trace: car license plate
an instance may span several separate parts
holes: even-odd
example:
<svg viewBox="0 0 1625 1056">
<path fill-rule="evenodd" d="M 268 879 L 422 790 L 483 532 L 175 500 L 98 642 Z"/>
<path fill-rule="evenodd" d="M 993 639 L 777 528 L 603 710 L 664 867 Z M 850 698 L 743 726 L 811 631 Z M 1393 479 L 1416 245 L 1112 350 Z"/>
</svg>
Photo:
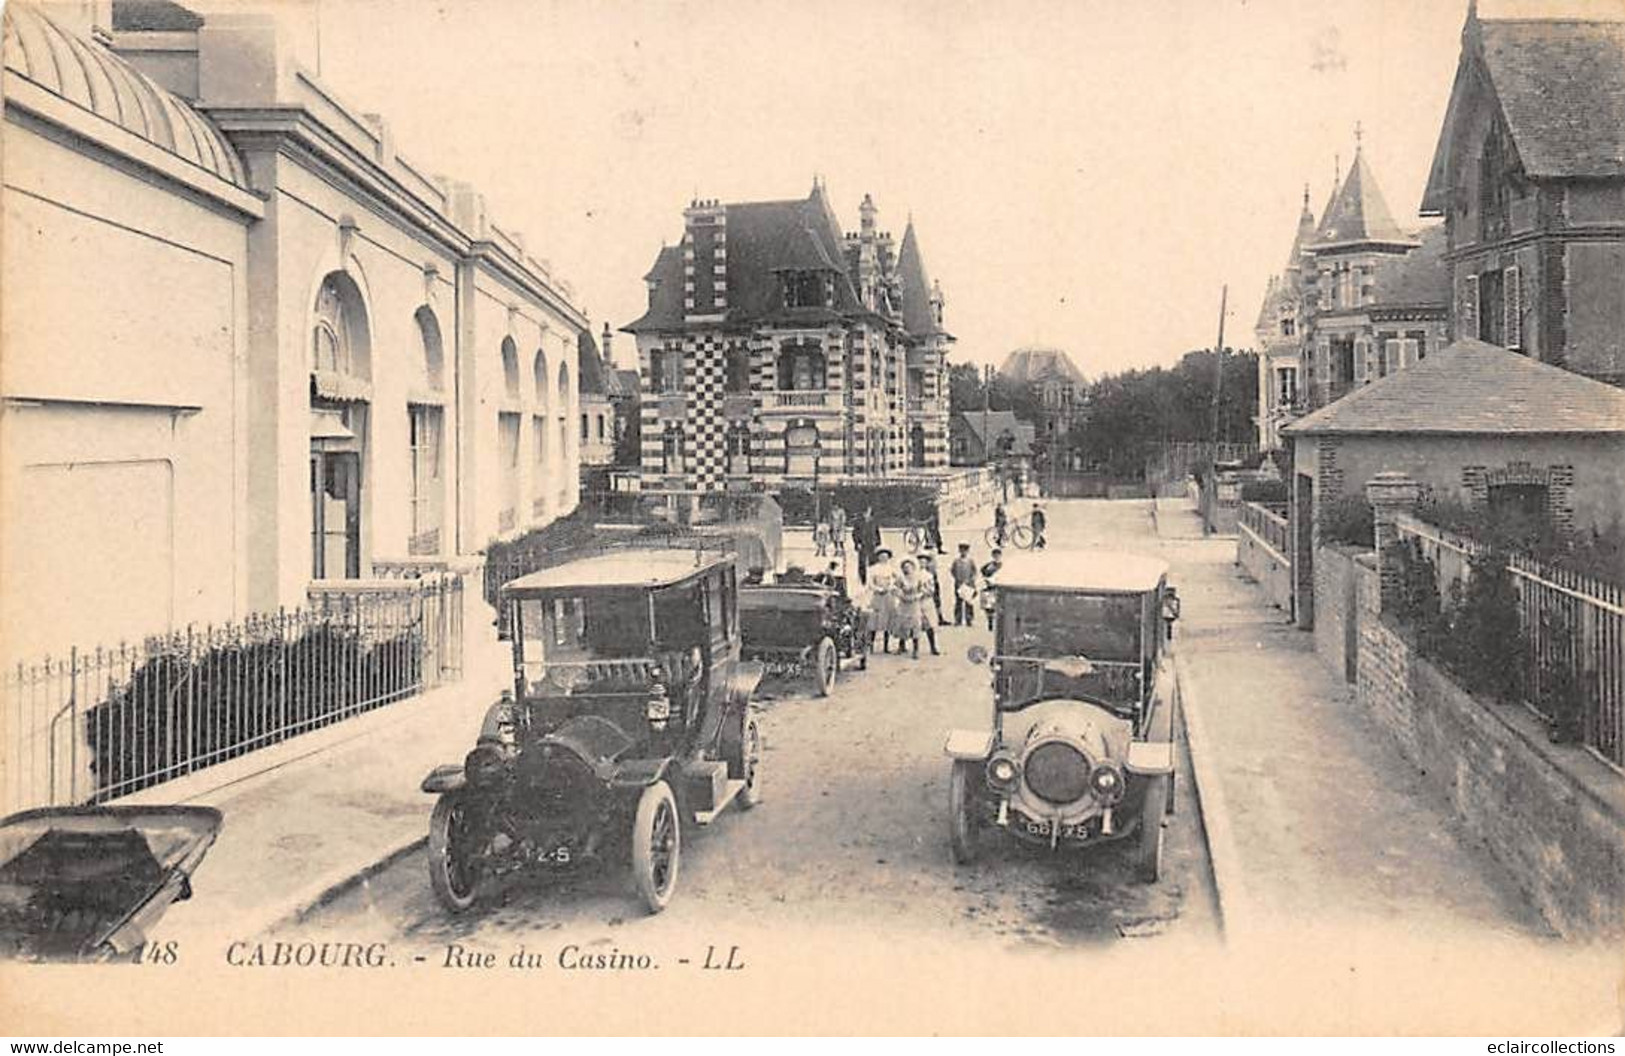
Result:
<svg viewBox="0 0 1625 1056">
<path fill-rule="evenodd" d="M 1053 823 L 1047 819 L 1038 819 L 1022 818 L 1021 823 L 1024 831 L 1029 835 L 1041 837 L 1051 837 Z M 1090 836 L 1092 827 L 1089 820 L 1079 823 L 1061 825 L 1059 834 L 1062 839 L 1085 839 Z"/>
</svg>

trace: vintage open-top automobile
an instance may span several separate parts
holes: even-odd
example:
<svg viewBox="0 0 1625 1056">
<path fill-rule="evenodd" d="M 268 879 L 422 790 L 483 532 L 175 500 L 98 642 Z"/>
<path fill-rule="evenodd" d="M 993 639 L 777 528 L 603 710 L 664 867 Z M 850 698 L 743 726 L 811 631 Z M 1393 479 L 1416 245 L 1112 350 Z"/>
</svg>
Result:
<svg viewBox="0 0 1625 1056">
<path fill-rule="evenodd" d="M 40 807 L 0 819 L 0 958 L 28 960 L 107 961 L 140 958 L 154 927 L 173 903 L 192 897 L 190 878 L 214 842 L 222 822 L 221 812 L 209 806 L 117 806 Z"/>
<path fill-rule="evenodd" d="M 951 731 L 945 747 L 951 759 L 951 847 L 956 861 L 966 863 L 977 857 L 983 836 L 998 829 L 1056 850 L 1133 838 L 1135 873 L 1144 882 L 1156 882 L 1161 870 L 1164 822 L 1174 799 L 1173 736 L 1179 698 L 1169 648 L 1179 603 L 1162 561 L 1130 554 L 1082 551 L 1013 555 L 996 575 L 997 615 L 993 655 L 974 645 L 969 652 L 973 663 L 992 663 L 994 700 L 988 727 Z"/>
<path fill-rule="evenodd" d="M 844 577 L 809 576 L 791 569 L 771 583 L 742 585 L 740 599 L 743 656 L 763 662 L 769 674 L 793 676 L 805 673 L 811 675 L 820 696 L 831 693 L 843 660 L 856 659 L 860 668 L 867 668 L 867 635 L 864 615 L 847 594 Z"/>
<path fill-rule="evenodd" d="M 564 866 L 593 858 L 628 861 L 636 889 L 651 913 L 665 908 L 676 888 L 685 826 L 709 824 L 730 802 L 748 809 L 760 796 L 760 737 L 751 697 L 763 673 L 759 664 L 741 661 L 735 558 L 713 552 L 628 549 L 589 556 L 518 578 L 502 589 L 513 627 L 514 689 L 493 705 L 464 764 L 437 767 L 423 782 L 423 790 L 440 795 L 430 825 L 429 865 L 432 888 L 452 911 L 466 910 L 487 895 L 500 875 L 527 866 Z"/>
</svg>

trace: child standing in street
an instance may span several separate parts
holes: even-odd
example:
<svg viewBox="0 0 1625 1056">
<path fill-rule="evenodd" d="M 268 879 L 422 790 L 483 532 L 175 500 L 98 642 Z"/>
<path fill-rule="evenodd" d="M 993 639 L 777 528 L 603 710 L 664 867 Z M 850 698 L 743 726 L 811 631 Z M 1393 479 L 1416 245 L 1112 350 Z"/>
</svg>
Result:
<svg viewBox="0 0 1625 1056">
<path fill-rule="evenodd" d="M 911 648 L 913 659 L 919 659 L 919 634 L 921 626 L 921 604 L 924 592 L 924 584 L 917 574 L 915 562 L 905 558 L 900 564 L 894 590 L 897 601 L 893 617 L 893 631 L 899 642 L 899 654 L 903 653 L 905 644 Z"/>
</svg>

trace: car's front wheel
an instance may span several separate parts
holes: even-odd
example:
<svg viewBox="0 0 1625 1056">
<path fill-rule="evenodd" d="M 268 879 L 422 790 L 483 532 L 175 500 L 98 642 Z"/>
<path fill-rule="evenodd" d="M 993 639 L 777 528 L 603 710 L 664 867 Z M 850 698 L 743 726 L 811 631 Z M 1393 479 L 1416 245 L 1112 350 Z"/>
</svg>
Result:
<svg viewBox="0 0 1625 1056">
<path fill-rule="evenodd" d="M 484 840 L 480 838 L 469 798 L 463 793 L 451 792 L 440 795 L 432 812 L 428 844 L 428 865 L 431 887 L 440 902 L 454 912 L 467 912 L 488 894 L 491 882 L 491 870 L 483 855 Z"/>
<path fill-rule="evenodd" d="M 1165 839 L 1165 820 L 1168 804 L 1170 776 L 1162 775 L 1148 779 L 1141 813 L 1135 860 L 1136 879 L 1144 883 L 1156 883 L 1161 876 Z"/>
<path fill-rule="evenodd" d="M 838 653 L 834 640 L 828 636 L 824 636 L 819 641 L 815 649 L 814 660 L 814 669 L 818 694 L 822 696 L 829 696 L 835 684 L 838 671 Z"/>
<path fill-rule="evenodd" d="M 954 861 L 958 864 L 968 864 L 976 860 L 980 851 L 982 825 L 978 809 L 976 785 L 980 777 L 980 767 L 973 760 L 954 760 L 950 780 L 950 843 Z"/>
<path fill-rule="evenodd" d="M 681 843 L 681 826 L 675 798 L 669 784 L 662 780 L 648 786 L 641 793 L 633 819 L 631 858 L 633 879 L 639 895 L 650 913 L 658 913 L 668 905 L 676 887 L 680 865 Z"/>
</svg>

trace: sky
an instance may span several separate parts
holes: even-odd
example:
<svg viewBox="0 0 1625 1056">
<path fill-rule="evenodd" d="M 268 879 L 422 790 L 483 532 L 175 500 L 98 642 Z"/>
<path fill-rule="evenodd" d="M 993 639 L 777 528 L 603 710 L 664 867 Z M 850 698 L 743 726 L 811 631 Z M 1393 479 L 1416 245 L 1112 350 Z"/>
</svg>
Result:
<svg viewBox="0 0 1625 1056">
<path fill-rule="evenodd" d="M 816 175 L 823 179 L 844 226 L 855 230 L 862 195 L 873 194 L 881 226 L 899 237 L 912 214 L 930 275 L 942 284 L 956 361 L 997 363 L 1022 344 L 1062 346 L 1088 376 L 1167 363 L 1215 341 L 1222 287 L 1229 286 L 1225 344 L 1247 348 L 1267 279 L 1285 263 L 1306 183 L 1318 217 L 1357 139 L 1400 226 L 1420 226 L 1416 212 L 1457 63 L 1466 0 L 1031 0 L 1021 3 L 902 0 L 669 0 L 660 4 L 598 0 L 305 0 L 299 16 L 319 28 L 320 75 L 347 103 L 385 116 L 398 150 L 426 170 L 473 183 L 484 192 L 499 225 L 525 233 L 528 248 L 570 281 L 595 330 L 633 321 L 647 303 L 643 278 L 661 244 L 681 238 L 683 209 L 693 197 L 738 201 L 805 197 Z M 1600 0 L 1480 0 L 1484 15 L 1597 11 Z"/>
</svg>

